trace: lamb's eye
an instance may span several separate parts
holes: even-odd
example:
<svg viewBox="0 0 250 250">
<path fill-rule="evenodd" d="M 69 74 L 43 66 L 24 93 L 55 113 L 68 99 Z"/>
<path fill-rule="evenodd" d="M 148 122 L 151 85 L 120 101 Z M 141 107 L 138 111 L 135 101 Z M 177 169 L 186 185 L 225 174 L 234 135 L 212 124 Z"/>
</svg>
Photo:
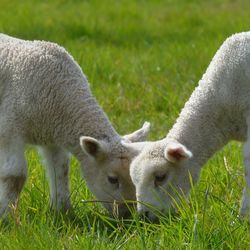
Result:
<svg viewBox="0 0 250 250">
<path fill-rule="evenodd" d="M 108 180 L 111 184 L 115 185 L 119 185 L 119 182 L 118 177 L 110 176 L 108 176 Z"/>
<path fill-rule="evenodd" d="M 167 178 L 167 174 L 165 173 L 163 174 L 159 174 L 155 175 L 155 178 L 154 183 L 156 187 L 162 185 L 160 184 L 164 184 L 163 183 L 166 179 Z"/>
</svg>

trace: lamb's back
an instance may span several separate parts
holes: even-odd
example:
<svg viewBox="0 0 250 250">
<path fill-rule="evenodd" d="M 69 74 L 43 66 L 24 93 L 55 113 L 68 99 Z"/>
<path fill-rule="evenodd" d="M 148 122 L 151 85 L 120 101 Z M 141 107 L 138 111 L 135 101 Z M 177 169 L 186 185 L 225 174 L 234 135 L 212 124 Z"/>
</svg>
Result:
<svg viewBox="0 0 250 250">
<path fill-rule="evenodd" d="M 208 88 L 204 85 L 208 85 L 211 91 L 221 99 L 227 101 L 227 105 L 235 105 L 239 104 L 241 107 L 243 103 L 250 103 L 245 97 L 250 95 L 250 32 L 245 32 L 232 35 L 227 39 L 225 41 L 216 53 L 202 79 L 200 82 L 201 88 Z M 244 99 L 242 103 L 237 103 L 239 99 L 243 99 Z"/>
<path fill-rule="evenodd" d="M 78 65 L 65 49 L 51 42 L 37 41 L 26 41 L 19 39 L 4 37 L 0 37 L 0 115 L 1 113 L 0 123 L 4 119 L 15 123 L 16 129 L 20 128 L 20 130 L 34 128 L 38 131 L 44 129 L 49 135 L 48 124 L 52 123 L 53 119 L 55 124 L 61 122 L 65 113 L 70 114 L 78 100 L 88 98 L 91 94 L 86 79 Z M 68 117 L 64 117 L 68 121 Z"/>
</svg>

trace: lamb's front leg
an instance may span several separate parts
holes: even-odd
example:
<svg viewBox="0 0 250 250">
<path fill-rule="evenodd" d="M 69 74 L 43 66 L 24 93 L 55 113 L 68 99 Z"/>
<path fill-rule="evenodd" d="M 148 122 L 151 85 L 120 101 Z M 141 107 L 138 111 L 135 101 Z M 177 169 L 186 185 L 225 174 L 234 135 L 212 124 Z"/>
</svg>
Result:
<svg viewBox="0 0 250 250">
<path fill-rule="evenodd" d="M 50 193 L 51 203 L 52 208 L 56 210 L 67 210 L 71 207 L 69 187 L 69 153 L 58 147 L 52 146 L 54 147 L 39 147 L 39 151 L 43 157 L 45 162 L 50 189 Z"/>
<path fill-rule="evenodd" d="M 241 208 L 240 213 L 242 216 L 250 218 L 250 127 L 249 125 L 248 127 L 248 137 L 247 141 L 244 145 L 243 149 L 243 153 L 245 169 L 245 187 L 243 191 L 243 195 L 241 204 Z M 250 125 L 250 123 L 247 124 L 249 124 Z"/>
<path fill-rule="evenodd" d="M 27 174 L 27 170 L 26 163 L 24 156 L 24 146 L 22 142 L 17 139 L 12 141 L 10 137 L 7 143 L 1 136 L 0 138 L 0 217 L 5 215 L 8 211 L 11 206 L 16 205 L 16 202 L 25 182 Z"/>
</svg>

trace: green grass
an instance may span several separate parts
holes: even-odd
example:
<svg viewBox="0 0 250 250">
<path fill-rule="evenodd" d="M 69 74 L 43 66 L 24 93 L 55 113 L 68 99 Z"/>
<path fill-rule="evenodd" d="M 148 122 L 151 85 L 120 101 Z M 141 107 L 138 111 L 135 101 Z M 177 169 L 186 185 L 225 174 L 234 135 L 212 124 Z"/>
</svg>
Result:
<svg viewBox="0 0 250 250">
<path fill-rule="evenodd" d="M 233 33 L 250 30 L 250 3 L 246 0 L 203 0 L 129 1 L 89 0 L 75 1 L 0 0 L 0 32 L 26 39 L 40 39 L 54 41 L 64 46 L 80 64 L 88 78 L 93 92 L 115 127 L 121 134 L 137 129 L 146 119 L 152 123 L 151 140 L 163 137 L 174 122 L 178 114 L 204 72 L 212 57 L 224 39 Z M 62 216 L 53 214 L 49 209 L 48 187 L 43 169 L 38 156 L 32 148 L 27 149 L 27 158 L 29 162 L 29 178 L 22 193 L 18 210 L 7 223 L 2 223 L 0 227 L 0 249 L 176 249 L 250 249 L 250 233 L 249 224 L 238 217 L 239 204 L 244 183 L 241 145 L 235 142 L 228 145 L 208 162 L 202 172 L 201 180 L 191 193 L 190 204 L 184 202 L 181 206 L 179 215 L 161 217 L 159 225 L 140 221 L 135 213 L 132 220 L 121 221 L 110 218 L 100 205 L 91 203 L 84 204 L 80 201 L 94 198 L 80 177 L 77 161 L 73 159 L 71 165 L 71 189 L 75 215 Z"/>
</svg>

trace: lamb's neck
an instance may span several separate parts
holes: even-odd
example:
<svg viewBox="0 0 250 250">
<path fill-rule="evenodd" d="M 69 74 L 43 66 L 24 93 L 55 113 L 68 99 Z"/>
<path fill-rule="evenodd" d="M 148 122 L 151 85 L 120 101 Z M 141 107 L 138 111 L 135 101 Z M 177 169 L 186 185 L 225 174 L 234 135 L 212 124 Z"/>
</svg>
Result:
<svg viewBox="0 0 250 250">
<path fill-rule="evenodd" d="M 183 109 L 176 123 L 166 138 L 176 140 L 186 146 L 193 154 L 192 162 L 195 168 L 201 168 L 213 154 L 224 146 L 231 138 L 230 129 L 227 129 L 230 123 L 228 120 L 227 116 L 223 111 L 222 104 L 218 101 L 221 98 L 217 98 L 211 91 L 197 88 Z"/>
<path fill-rule="evenodd" d="M 65 149 L 66 148 L 78 158 L 81 158 L 82 154 L 82 150 L 80 148 L 80 136 L 89 136 L 99 140 L 104 140 L 111 143 L 120 140 L 120 137 L 114 129 L 106 115 L 98 104 L 95 98 L 91 94 L 87 97 L 76 99 L 72 102 L 69 105 L 65 111 L 67 114 L 63 117 L 67 117 L 67 120 L 63 122 L 64 126 L 60 129 L 60 133 L 62 137 L 61 144 L 64 144 Z"/>
</svg>

